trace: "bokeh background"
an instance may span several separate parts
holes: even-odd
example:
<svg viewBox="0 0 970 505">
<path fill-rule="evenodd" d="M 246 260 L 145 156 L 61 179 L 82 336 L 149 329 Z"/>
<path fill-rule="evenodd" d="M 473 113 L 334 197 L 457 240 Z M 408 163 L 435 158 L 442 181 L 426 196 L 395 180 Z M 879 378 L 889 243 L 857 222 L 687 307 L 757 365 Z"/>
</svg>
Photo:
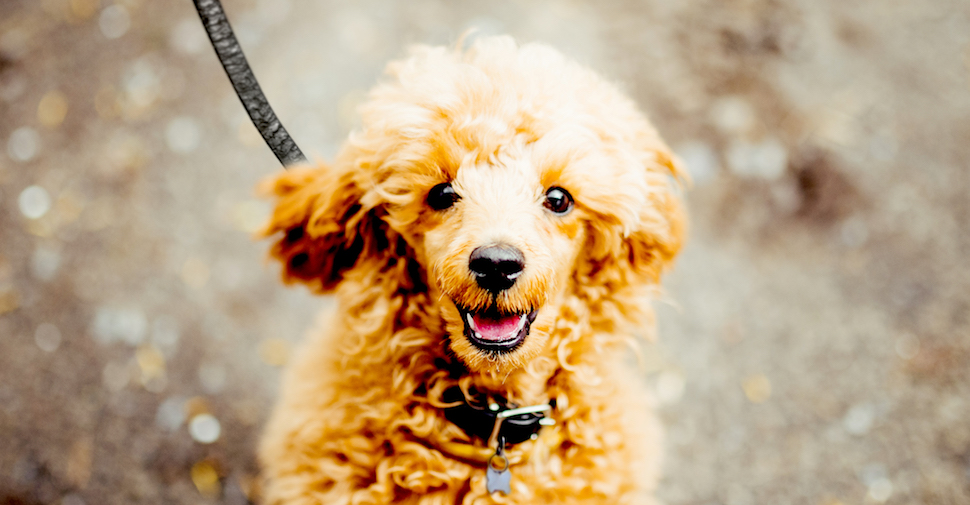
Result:
<svg viewBox="0 0 970 505">
<path fill-rule="evenodd" d="M 305 152 L 319 159 L 330 158 L 354 123 L 354 109 L 389 59 L 400 57 L 411 43 L 451 43 L 467 28 L 547 42 L 619 83 L 640 103 L 687 164 L 695 182 L 688 194 L 693 223 L 691 240 L 668 283 L 668 300 L 658 306 L 661 340 L 646 353 L 644 377 L 655 388 L 668 433 L 666 475 L 659 494 L 670 505 L 841 504 L 970 504 L 970 138 L 970 4 L 964 0 L 719 0 L 447 2 L 225 0 L 226 9 L 274 107 Z M 250 239 L 269 209 L 252 188 L 279 166 L 246 118 L 210 48 L 189 0 L 1 0 L 0 5 L 0 504 L 243 503 L 257 492 L 254 448 L 277 386 L 280 368 L 324 301 L 279 285 L 276 267 L 265 262 L 267 245 Z"/>
</svg>

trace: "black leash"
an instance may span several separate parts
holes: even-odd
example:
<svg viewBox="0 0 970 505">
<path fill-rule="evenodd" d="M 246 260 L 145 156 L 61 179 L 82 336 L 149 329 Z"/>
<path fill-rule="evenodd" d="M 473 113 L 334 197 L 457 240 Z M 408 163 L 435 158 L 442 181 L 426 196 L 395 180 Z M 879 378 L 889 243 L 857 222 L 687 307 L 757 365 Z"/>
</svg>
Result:
<svg viewBox="0 0 970 505">
<path fill-rule="evenodd" d="M 236 38 L 219 0 L 193 0 L 206 31 L 218 57 L 237 94 L 253 123 L 269 147 L 284 166 L 308 161 L 304 155 L 278 119 L 258 83 Z"/>
</svg>

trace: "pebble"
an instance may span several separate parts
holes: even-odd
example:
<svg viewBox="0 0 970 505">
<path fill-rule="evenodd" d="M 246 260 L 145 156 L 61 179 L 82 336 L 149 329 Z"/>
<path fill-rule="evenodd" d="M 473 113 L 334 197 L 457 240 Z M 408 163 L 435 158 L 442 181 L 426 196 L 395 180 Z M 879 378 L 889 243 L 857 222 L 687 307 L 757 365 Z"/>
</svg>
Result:
<svg viewBox="0 0 970 505">
<path fill-rule="evenodd" d="M 222 257 L 215 262 L 213 270 L 213 278 L 217 280 L 220 287 L 226 290 L 234 291 L 240 289 L 243 283 L 251 278 L 246 276 L 246 267 L 245 263 L 237 259 Z"/>
<path fill-rule="evenodd" d="M 770 185 L 769 191 L 770 200 L 778 211 L 788 214 L 794 213 L 801 207 L 803 200 L 803 196 L 795 181 L 791 180 L 782 180 Z"/>
<path fill-rule="evenodd" d="M 0 286 L 0 315 L 2 315 L 17 309 L 20 305 L 20 300 L 21 298 L 19 292 L 11 287 Z"/>
<path fill-rule="evenodd" d="M 250 122 L 243 107 L 242 107 L 238 98 L 234 93 L 227 93 L 219 100 L 219 115 L 226 128 L 234 130 L 238 129 L 241 124 Z"/>
<path fill-rule="evenodd" d="M 104 344 L 108 344 L 116 342 L 122 342 L 135 347 L 144 341 L 147 331 L 147 322 L 144 314 L 138 308 L 120 308 L 102 307 L 97 310 L 92 327 L 92 331 L 96 340 Z"/>
<path fill-rule="evenodd" d="M 894 136 L 885 134 L 883 135 L 877 135 L 871 138 L 869 145 L 869 153 L 876 161 L 891 161 L 895 159 L 898 151 L 898 143 Z"/>
<path fill-rule="evenodd" d="M 213 498 L 217 497 L 221 492 L 221 486 L 217 469 L 209 461 L 201 461 L 194 464 L 191 469 L 190 474 L 193 483 L 198 491 L 203 495 Z"/>
<path fill-rule="evenodd" d="M 35 158 L 38 153 L 40 146 L 40 138 L 38 133 L 32 128 L 27 126 L 18 128 L 12 132 L 8 140 L 7 149 L 9 157 L 16 161 L 23 162 L 27 162 Z"/>
<path fill-rule="evenodd" d="M 845 103 L 836 107 L 828 108 L 818 112 L 815 116 L 814 134 L 819 140 L 839 146 L 853 146 L 857 143 L 862 131 L 859 119 L 857 115 L 860 111 L 856 110 L 858 105 L 854 103 Z"/>
<path fill-rule="evenodd" d="M 754 501 L 754 498 L 751 492 L 741 484 L 737 483 L 732 483 L 727 488 L 727 493 L 725 501 L 726 505 L 753 505 Z"/>
<path fill-rule="evenodd" d="M 196 415 L 192 418 L 189 424 L 189 432 L 192 438 L 197 442 L 204 444 L 210 444 L 218 440 L 221 434 L 221 426 L 218 420 L 210 414 L 206 413 Z"/>
<path fill-rule="evenodd" d="M 689 174 L 695 185 L 701 186 L 710 181 L 718 174 L 721 169 L 717 154 L 709 144 L 699 141 L 689 141 L 677 147 L 675 151 L 684 163 Z"/>
<path fill-rule="evenodd" d="M 37 113 L 38 121 L 47 128 L 55 128 L 61 125 L 65 119 L 68 111 L 68 102 L 66 96 L 61 92 L 57 90 L 52 90 L 43 96 L 38 105 Z"/>
<path fill-rule="evenodd" d="M 684 420 L 686 421 L 677 423 L 669 427 L 667 439 L 674 445 L 684 447 L 691 445 L 697 437 L 697 429 L 694 423 L 688 420 Z"/>
<path fill-rule="evenodd" d="M 261 146 L 264 141 L 259 132 L 252 123 L 253 122 L 247 120 L 239 123 L 237 130 L 237 138 L 242 145 L 246 147 L 254 147 Z M 293 131 L 301 131 L 301 138 L 302 136 L 302 130 L 296 129 Z M 295 128 L 300 128 L 297 124 Z"/>
<path fill-rule="evenodd" d="M 903 359 L 908 360 L 915 358 L 919 354 L 920 348 L 920 342 L 917 337 L 909 333 L 905 333 L 897 338 L 895 344 L 895 351 L 898 356 Z"/>
<path fill-rule="evenodd" d="M 885 503 L 892 495 L 894 490 L 894 486 L 888 475 L 887 469 L 885 465 L 878 463 L 874 463 L 865 466 L 859 473 L 859 480 L 867 487 L 868 493 L 868 497 L 873 501 L 879 503 Z"/>
<path fill-rule="evenodd" d="M 97 12 L 100 2 L 99 0 L 70 0 L 71 13 L 79 20 L 87 20 L 94 16 Z"/>
<path fill-rule="evenodd" d="M 95 110 L 101 118 L 109 120 L 115 118 L 119 115 L 121 106 L 119 102 L 119 95 L 114 87 L 110 85 L 105 85 L 98 90 L 94 98 Z"/>
<path fill-rule="evenodd" d="M 657 399 L 664 404 L 669 404 L 676 403 L 683 395 L 685 388 L 685 381 L 682 375 L 675 371 L 668 370 L 660 373 L 657 379 L 656 388 Z"/>
<path fill-rule="evenodd" d="M 886 466 L 880 463 L 873 463 L 865 466 L 859 471 L 858 476 L 861 482 L 868 487 L 878 480 L 886 478 L 888 474 Z"/>
<path fill-rule="evenodd" d="M 195 417 L 196 415 L 209 413 L 211 410 L 205 398 L 199 396 L 195 396 L 186 400 L 184 407 L 185 411 L 189 417 Z"/>
<path fill-rule="evenodd" d="M 51 353 L 57 350 L 61 344 L 62 338 L 61 333 L 57 327 L 50 323 L 42 323 L 35 329 L 35 343 L 40 349 L 46 352 Z"/>
<path fill-rule="evenodd" d="M 207 393 L 213 395 L 219 394 L 224 390 L 227 380 L 227 371 L 224 365 L 217 363 L 203 363 L 198 370 L 198 376 L 203 389 Z"/>
<path fill-rule="evenodd" d="M 99 18 L 99 27 L 102 34 L 109 39 L 116 39 L 121 37 L 127 33 L 131 26 L 131 20 L 127 7 L 117 4 L 104 8 Z"/>
<path fill-rule="evenodd" d="M 867 434 L 873 426 L 875 418 L 875 411 L 873 406 L 867 403 L 863 403 L 854 406 L 849 410 L 843 419 L 842 423 L 844 428 L 848 433 L 859 436 Z"/>
<path fill-rule="evenodd" d="M 30 31 L 24 27 L 14 26 L 6 29 L 4 33 L 0 36 L 0 52 L 4 53 L 6 57 L 15 61 L 25 57 L 29 51 L 30 45 Z"/>
<path fill-rule="evenodd" d="M 948 395 L 939 400 L 936 409 L 936 417 L 941 420 L 945 420 L 951 424 L 956 424 L 967 418 L 967 413 L 970 409 L 965 398 L 959 395 Z"/>
<path fill-rule="evenodd" d="M 884 503 L 892 496 L 893 490 L 893 483 L 887 478 L 882 478 L 874 481 L 868 488 L 868 496 L 873 500 L 879 503 Z"/>
<path fill-rule="evenodd" d="M 38 219 L 47 214 L 51 207 L 51 200 L 50 196 L 46 190 L 39 186 L 34 185 L 26 188 L 20 193 L 18 200 L 19 209 L 24 216 L 30 219 Z"/>
<path fill-rule="evenodd" d="M 38 247 L 31 257 L 31 272 L 34 277 L 42 281 L 51 281 L 57 272 L 61 262 L 61 254 L 55 249 L 44 247 Z"/>
<path fill-rule="evenodd" d="M 164 392 L 168 385 L 168 380 L 167 375 L 161 373 L 160 375 L 152 376 L 151 377 L 143 375 L 141 382 L 145 390 L 149 392 L 158 394 Z"/>
<path fill-rule="evenodd" d="M 7 103 L 11 103 L 20 98 L 23 93 L 27 90 L 28 84 L 27 78 L 21 74 L 16 73 L 12 70 L 7 70 L 4 81 L 0 83 L 0 100 Z"/>
<path fill-rule="evenodd" d="M 183 19 L 174 26 L 170 32 L 168 41 L 171 48 L 180 53 L 186 55 L 197 55 L 204 51 L 208 45 L 208 39 L 204 29 L 201 25 L 198 18 L 194 16 L 190 16 Z"/>
<path fill-rule="evenodd" d="M 169 122 L 166 128 L 166 141 L 169 148 L 174 152 L 180 154 L 187 154 L 192 152 L 199 146 L 201 139 L 201 129 L 198 123 L 194 118 L 186 116 L 181 116 L 173 119 Z"/>
<path fill-rule="evenodd" d="M 268 220 L 271 213 L 271 207 L 267 202 L 254 200 L 247 200 L 238 203 L 233 206 L 231 210 L 231 218 L 235 229 L 249 233 L 254 233 L 262 228 Z"/>
<path fill-rule="evenodd" d="M 272 366 L 283 366 L 289 358 L 290 348 L 289 342 L 279 338 L 270 338 L 262 341 L 259 345 L 259 355 L 262 361 Z"/>
<path fill-rule="evenodd" d="M 152 324 L 152 330 L 151 341 L 156 346 L 165 354 L 171 356 L 177 348 L 180 336 L 177 320 L 171 316 L 163 315 L 155 318 Z"/>
<path fill-rule="evenodd" d="M 717 100 L 712 104 L 711 111 L 711 119 L 715 126 L 724 133 L 735 134 L 742 134 L 751 130 L 755 124 L 756 116 L 753 108 L 748 101 L 739 96 L 727 96 Z"/>
<path fill-rule="evenodd" d="M 116 392 L 125 388 L 130 381 L 131 375 L 128 365 L 123 363 L 110 362 L 104 366 L 102 373 L 102 383 L 109 391 Z"/>
<path fill-rule="evenodd" d="M 780 141 L 772 137 L 768 137 L 758 142 L 753 142 L 737 139 L 731 142 L 727 151 L 727 163 L 732 172 L 742 177 L 758 178 L 769 180 L 775 180 L 782 176 L 786 170 L 788 159 L 787 151 Z"/>
<path fill-rule="evenodd" d="M 757 404 L 763 403 L 769 399 L 772 393 L 772 385 L 769 379 L 764 374 L 755 374 L 745 379 L 742 384 L 742 388 L 748 400 Z"/>
<path fill-rule="evenodd" d="M 339 16 L 337 23 L 337 36 L 342 46 L 354 54 L 363 55 L 371 51 L 379 44 L 381 35 L 377 24 L 372 16 L 365 15 L 363 11 L 344 10 Z"/>
<path fill-rule="evenodd" d="M 158 98 L 161 90 L 161 80 L 155 68 L 148 57 L 141 57 L 134 61 L 125 71 L 123 78 L 123 87 L 126 99 L 126 106 L 130 106 L 130 110 L 126 110 L 127 115 L 136 115 L 149 109 L 154 105 Z"/>
<path fill-rule="evenodd" d="M 164 356 L 156 348 L 149 346 L 140 347 L 136 352 L 136 361 L 142 373 L 143 379 L 146 384 L 149 380 L 163 376 L 166 369 L 166 362 Z"/>
<path fill-rule="evenodd" d="M 105 147 L 105 162 L 102 168 L 106 174 L 116 175 L 140 169 L 148 160 L 149 156 L 148 149 L 140 137 L 125 130 L 121 130 L 112 135 Z"/>
<path fill-rule="evenodd" d="M 275 26 L 285 21 L 289 16 L 292 10 L 292 0 L 257 0 L 256 13 L 264 24 L 268 26 Z"/>
<path fill-rule="evenodd" d="M 64 496 L 61 500 L 60 505 L 86 505 L 83 499 L 77 494 L 72 493 Z"/>
<path fill-rule="evenodd" d="M 258 14 L 251 11 L 244 13 L 236 18 L 233 25 L 237 39 L 240 43 L 242 47 L 252 47 L 260 45 L 265 34 L 266 25 Z"/>
<path fill-rule="evenodd" d="M 164 430 L 171 432 L 177 430 L 186 420 L 186 414 L 185 405 L 186 401 L 184 397 L 176 396 L 172 396 L 162 401 L 157 410 L 155 418 L 156 426 Z"/>
<path fill-rule="evenodd" d="M 851 249 L 855 249 L 860 247 L 865 244 L 869 237 L 868 228 L 862 218 L 858 216 L 854 216 L 844 221 L 840 228 L 840 237 L 843 245 Z"/>
<path fill-rule="evenodd" d="M 180 277 L 186 285 L 194 289 L 201 289 L 205 287 L 209 280 L 210 276 L 210 270 L 208 265 L 200 259 L 195 257 L 190 257 L 184 262 L 180 273 Z"/>
</svg>

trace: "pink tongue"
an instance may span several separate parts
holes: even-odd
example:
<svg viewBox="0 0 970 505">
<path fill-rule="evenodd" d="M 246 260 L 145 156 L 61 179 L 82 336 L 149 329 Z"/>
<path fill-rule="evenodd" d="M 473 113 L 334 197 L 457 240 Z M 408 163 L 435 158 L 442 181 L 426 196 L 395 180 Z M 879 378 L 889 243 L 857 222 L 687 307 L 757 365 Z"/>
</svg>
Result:
<svg viewBox="0 0 970 505">
<path fill-rule="evenodd" d="M 518 327 L 519 320 L 523 316 L 515 315 L 505 317 L 493 318 L 480 314 L 473 314 L 474 328 L 478 333 L 482 340 L 491 341 L 499 341 L 508 340 L 514 337 L 513 333 Z"/>
</svg>

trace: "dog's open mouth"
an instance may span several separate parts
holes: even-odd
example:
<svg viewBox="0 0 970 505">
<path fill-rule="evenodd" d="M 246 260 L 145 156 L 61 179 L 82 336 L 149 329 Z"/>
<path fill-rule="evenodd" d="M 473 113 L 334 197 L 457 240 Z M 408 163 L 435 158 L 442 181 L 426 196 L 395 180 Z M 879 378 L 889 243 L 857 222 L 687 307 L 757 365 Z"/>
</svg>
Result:
<svg viewBox="0 0 970 505">
<path fill-rule="evenodd" d="M 475 346 L 483 350 L 495 352 L 510 352 L 516 349 L 525 339 L 529 332 L 531 325 L 536 319 L 538 310 L 534 310 L 528 313 L 505 313 L 493 307 L 478 311 L 470 311 L 459 306 L 458 309 L 463 319 L 465 336 Z"/>
</svg>

